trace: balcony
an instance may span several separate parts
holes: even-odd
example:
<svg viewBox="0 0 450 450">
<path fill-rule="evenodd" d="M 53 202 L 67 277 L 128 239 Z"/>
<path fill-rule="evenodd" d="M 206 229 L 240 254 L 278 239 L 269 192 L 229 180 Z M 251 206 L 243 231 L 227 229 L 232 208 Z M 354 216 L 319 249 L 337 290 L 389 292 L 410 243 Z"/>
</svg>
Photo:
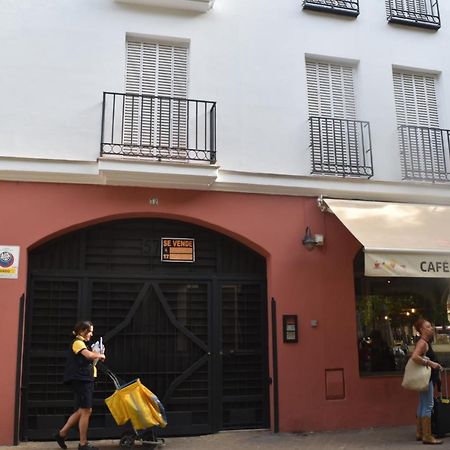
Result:
<svg viewBox="0 0 450 450">
<path fill-rule="evenodd" d="M 387 0 L 387 18 L 388 22 L 414 26 L 425 28 L 433 29 L 437 30 L 441 27 L 438 0 Z"/>
<path fill-rule="evenodd" d="M 449 181 L 450 167 L 450 130 L 435 128 L 401 125 L 399 129 L 400 149 L 403 180 L 410 180 L 438 182 L 444 182 Z"/>
<path fill-rule="evenodd" d="M 368 122 L 312 116 L 309 119 L 311 142 L 310 146 L 311 148 L 312 174 L 329 175 L 347 177 L 357 177 L 370 179 L 373 175 L 372 149 L 371 144 L 370 127 Z"/>
<path fill-rule="evenodd" d="M 303 0 L 303 9 L 310 10 L 320 11 L 342 15 L 355 16 L 355 17 L 359 15 L 359 0 Z"/>
<path fill-rule="evenodd" d="M 205 12 L 212 8 L 215 0 L 115 0 L 116 2 L 121 3 L 125 3 L 137 5 L 152 6 L 181 10 L 192 11 Z"/>
<path fill-rule="evenodd" d="M 212 164 L 216 163 L 216 102 L 209 101 L 148 95 L 129 94 L 105 92 L 103 98 L 101 141 L 101 156 L 119 156 L 136 157 L 162 161 L 177 161 L 181 162 L 196 161 L 203 161 Z"/>
</svg>

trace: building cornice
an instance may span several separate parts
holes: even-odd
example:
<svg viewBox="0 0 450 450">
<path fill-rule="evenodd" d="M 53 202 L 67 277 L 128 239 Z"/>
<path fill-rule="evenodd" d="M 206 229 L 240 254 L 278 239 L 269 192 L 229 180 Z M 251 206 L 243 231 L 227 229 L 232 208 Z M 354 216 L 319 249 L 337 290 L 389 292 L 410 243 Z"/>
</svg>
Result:
<svg viewBox="0 0 450 450">
<path fill-rule="evenodd" d="M 343 178 L 324 176 L 306 176 L 283 174 L 257 173 L 224 169 L 216 165 L 187 162 L 150 161 L 133 158 L 100 158 L 96 161 L 57 160 L 28 158 L 0 157 L 0 180 L 6 181 L 61 183 L 170 188 L 277 195 L 302 196 L 312 197 L 321 195 L 336 198 L 404 202 L 450 204 L 450 184 L 404 181 L 385 181 L 350 178 Z"/>
<path fill-rule="evenodd" d="M 137 5 L 152 6 L 181 10 L 194 11 L 201 12 L 205 12 L 212 8 L 215 0 L 114 0 L 119 3 L 124 3 Z"/>
</svg>

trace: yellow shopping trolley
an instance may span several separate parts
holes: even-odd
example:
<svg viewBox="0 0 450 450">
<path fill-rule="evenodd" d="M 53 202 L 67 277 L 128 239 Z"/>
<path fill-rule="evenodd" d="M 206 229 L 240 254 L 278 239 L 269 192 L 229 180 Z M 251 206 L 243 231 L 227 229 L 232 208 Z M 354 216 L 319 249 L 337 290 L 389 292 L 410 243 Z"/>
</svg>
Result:
<svg viewBox="0 0 450 450">
<path fill-rule="evenodd" d="M 156 426 L 163 428 L 167 425 L 167 421 L 165 411 L 163 406 L 156 395 L 143 385 L 139 379 L 123 384 L 111 370 L 103 366 L 105 373 L 110 377 L 114 384 L 116 389 L 114 393 L 109 397 L 104 400 L 117 424 L 124 425 L 128 422 L 131 423 L 134 433 L 125 433 L 120 440 L 120 447 L 132 448 L 136 440 L 142 441 L 142 446 L 149 448 L 155 448 L 159 445 L 164 444 L 164 440 L 155 436 L 153 429 Z"/>
</svg>

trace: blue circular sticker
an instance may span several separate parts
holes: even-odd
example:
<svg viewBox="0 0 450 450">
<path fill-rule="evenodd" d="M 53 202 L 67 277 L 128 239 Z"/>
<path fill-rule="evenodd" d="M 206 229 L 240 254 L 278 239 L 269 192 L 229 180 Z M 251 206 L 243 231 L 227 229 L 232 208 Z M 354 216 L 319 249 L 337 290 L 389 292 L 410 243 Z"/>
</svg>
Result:
<svg viewBox="0 0 450 450">
<path fill-rule="evenodd" d="M 4 251 L 0 253 L 0 267 L 7 268 L 13 265 L 14 261 L 14 257 L 13 254 L 7 251 Z"/>
</svg>

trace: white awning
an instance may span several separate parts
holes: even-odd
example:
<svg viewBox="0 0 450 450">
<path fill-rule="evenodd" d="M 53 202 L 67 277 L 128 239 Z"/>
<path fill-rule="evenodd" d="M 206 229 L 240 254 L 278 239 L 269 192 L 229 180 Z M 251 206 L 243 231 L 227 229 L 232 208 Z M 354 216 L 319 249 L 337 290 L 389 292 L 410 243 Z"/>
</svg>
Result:
<svg viewBox="0 0 450 450">
<path fill-rule="evenodd" d="M 365 276 L 400 277 L 423 277 L 450 278 L 450 206 L 350 200 L 324 199 L 322 200 L 364 247 L 365 255 Z"/>
</svg>

